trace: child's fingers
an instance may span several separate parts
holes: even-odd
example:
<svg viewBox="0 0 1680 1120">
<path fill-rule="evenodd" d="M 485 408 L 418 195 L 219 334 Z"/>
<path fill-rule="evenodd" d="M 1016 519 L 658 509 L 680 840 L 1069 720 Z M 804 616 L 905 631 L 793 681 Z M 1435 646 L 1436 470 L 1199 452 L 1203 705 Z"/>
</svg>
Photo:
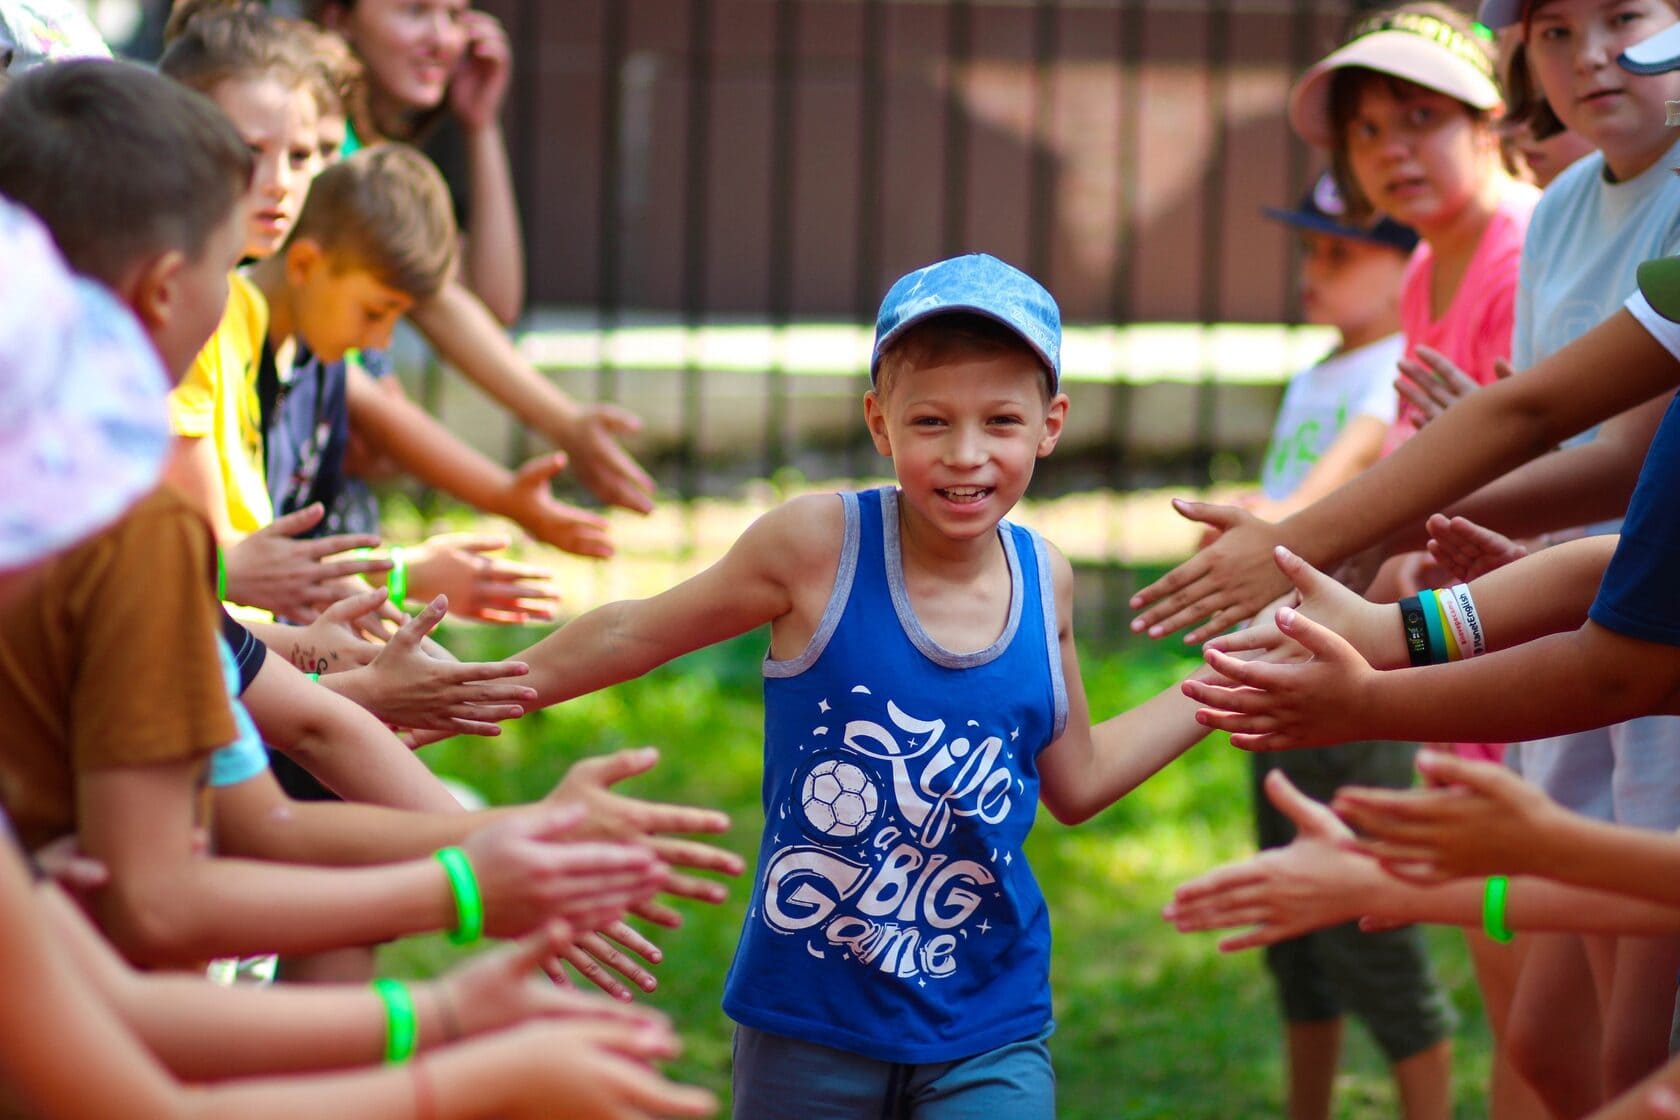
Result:
<svg viewBox="0 0 1680 1120">
<path fill-rule="evenodd" d="M 1276 704 L 1276 696 L 1245 686 L 1231 687 L 1195 678 L 1190 678 L 1181 683 L 1180 690 L 1184 695 L 1208 707 L 1230 713 L 1253 714 L 1272 711 Z"/>
<path fill-rule="evenodd" d="M 529 674 L 529 664 L 518 661 L 500 662 L 440 663 L 429 667 L 440 685 L 459 688 L 482 683 L 488 688 L 491 682 L 504 681 Z M 537 695 L 534 689 L 523 685 L 496 686 L 500 689 L 513 688 L 523 691 L 494 694 L 495 699 L 508 699 L 535 700 Z"/>
<path fill-rule="evenodd" d="M 630 913 L 654 924 L 669 929 L 678 929 L 684 924 L 681 913 L 652 897 L 634 903 L 629 909 Z"/>
<path fill-rule="evenodd" d="M 738 876 L 744 869 L 744 861 L 735 853 L 704 842 L 678 837 L 656 835 L 648 838 L 647 845 L 664 861 L 672 865 L 697 870 L 705 870 Z"/>
<path fill-rule="evenodd" d="M 1240 864 L 1216 869 L 1176 888 L 1171 905 L 1177 906 L 1194 904 L 1209 897 L 1236 890 L 1266 880 L 1267 875 L 1250 861 Z"/>
</svg>

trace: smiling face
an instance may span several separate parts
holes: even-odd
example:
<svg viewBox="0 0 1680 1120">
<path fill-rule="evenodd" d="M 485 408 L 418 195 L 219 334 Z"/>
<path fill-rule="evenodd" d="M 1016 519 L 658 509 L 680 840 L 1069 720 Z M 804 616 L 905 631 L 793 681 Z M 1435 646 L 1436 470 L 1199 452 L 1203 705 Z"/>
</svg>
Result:
<svg viewBox="0 0 1680 1120">
<path fill-rule="evenodd" d="M 300 236 L 286 249 L 286 280 L 294 333 L 316 356 L 326 362 L 340 361 L 349 349 L 388 348 L 395 323 L 414 305 L 412 297 L 381 282 L 372 272 L 352 261 L 335 259 L 310 238 Z"/>
<path fill-rule="evenodd" d="M 374 92 L 405 110 L 426 110 L 440 105 L 469 39 L 463 19 L 471 4 L 466 0 L 358 0 L 347 9 L 329 9 L 332 24 L 346 39 L 363 62 Z"/>
<path fill-rule="evenodd" d="M 1049 454 L 1059 438 L 1067 409 L 1067 397 L 1059 393 L 1046 400 L 1043 369 L 1036 357 L 1022 347 L 996 351 L 952 350 L 933 362 L 915 365 L 906 362 L 883 378 L 883 389 L 865 396 L 866 419 L 877 451 L 891 457 L 903 497 L 901 504 L 907 539 L 930 533 L 949 542 L 981 541 L 1023 496 L 1037 459 Z"/>
<path fill-rule="evenodd" d="M 291 88 L 272 76 L 223 81 L 208 91 L 211 98 L 224 111 L 253 154 L 254 170 L 247 201 L 248 222 L 245 255 L 259 258 L 269 256 L 283 244 L 295 222 L 319 162 L 316 103 L 307 87 Z"/>
<path fill-rule="evenodd" d="M 1665 101 L 1680 99 L 1680 72 L 1644 77 L 1625 72 L 1615 61 L 1621 52 L 1677 21 L 1676 11 L 1662 0 L 1542 0 L 1529 15 L 1525 44 L 1530 72 L 1558 119 L 1590 145 L 1602 149 L 1613 172 L 1623 179 L 1644 170 L 1665 152 L 1673 140 L 1665 126 Z"/>
<path fill-rule="evenodd" d="M 1491 129 L 1475 117 L 1469 107 L 1447 95 L 1404 81 L 1383 76 L 1363 83 L 1345 129 L 1346 160 L 1364 196 L 1376 210 L 1415 229 L 1426 239 L 1435 231 L 1450 228 L 1498 165 L 1497 140 Z"/>
</svg>

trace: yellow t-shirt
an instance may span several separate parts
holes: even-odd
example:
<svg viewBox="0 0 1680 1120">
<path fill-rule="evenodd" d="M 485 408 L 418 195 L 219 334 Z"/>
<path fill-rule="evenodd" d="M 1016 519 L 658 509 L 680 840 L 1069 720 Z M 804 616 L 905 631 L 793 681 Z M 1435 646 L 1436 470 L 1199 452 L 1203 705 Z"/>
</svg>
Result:
<svg viewBox="0 0 1680 1120">
<path fill-rule="evenodd" d="M 261 416 L 257 386 L 258 368 L 268 324 L 268 309 L 263 295 L 239 273 L 232 273 L 227 307 L 216 331 L 170 396 L 169 407 L 173 432 L 187 438 L 212 438 L 221 470 L 229 523 L 240 534 L 252 533 L 273 521 L 273 509 L 266 486 Z"/>
</svg>

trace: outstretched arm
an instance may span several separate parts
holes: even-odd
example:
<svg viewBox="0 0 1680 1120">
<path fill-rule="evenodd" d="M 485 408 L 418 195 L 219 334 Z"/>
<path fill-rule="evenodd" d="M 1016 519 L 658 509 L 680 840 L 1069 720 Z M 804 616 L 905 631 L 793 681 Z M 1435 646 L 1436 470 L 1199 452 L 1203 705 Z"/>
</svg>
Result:
<svg viewBox="0 0 1680 1120">
<path fill-rule="evenodd" d="M 1384 926 L 1422 922 L 1473 927 L 1481 925 L 1484 884 L 1480 879 L 1433 885 L 1410 884 L 1387 873 L 1376 861 L 1350 849 L 1354 834 L 1329 808 L 1306 797 L 1278 770 L 1266 777 L 1265 795 L 1297 825 L 1297 837 L 1290 844 L 1220 867 L 1178 887 L 1163 916 L 1182 932 L 1243 929 L 1220 943 L 1221 951 L 1235 951 L 1271 944 L 1334 925 L 1367 917 Z M 1506 909 L 1507 923 L 1512 930 L 1623 934 L 1661 934 L 1680 930 L 1680 907 L 1608 891 L 1588 889 L 1540 878 L 1521 877 L 1511 881 Z M 1652 835 L 1680 847 L 1673 837 Z"/>
<path fill-rule="evenodd" d="M 1286 749 L 1375 737 L 1435 741 L 1508 741 L 1603 724 L 1662 709 L 1664 693 L 1680 685 L 1680 649 L 1635 641 L 1582 619 L 1613 544 L 1611 538 L 1587 538 L 1536 554 L 1470 582 L 1492 654 L 1450 664 L 1408 669 L 1398 607 L 1365 603 L 1283 549 L 1277 563 L 1303 593 L 1301 609 L 1281 608 L 1273 620 L 1209 643 L 1208 663 L 1235 684 L 1192 680 L 1184 683 L 1184 692 L 1208 706 L 1197 717 L 1208 726 L 1234 732 L 1233 745 L 1248 749 Z M 1285 664 L 1237 661 L 1229 652 L 1250 652 L 1276 646 L 1279 635 L 1294 641 L 1311 660 Z M 1661 665 L 1673 661 L 1673 683 L 1663 685 Z"/>
<path fill-rule="evenodd" d="M 1370 546 L 1555 446 L 1559 441 L 1664 392 L 1680 381 L 1680 363 L 1628 313 L 1622 310 L 1584 336 L 1517 377 L 1502 380 L 1463 400 L 1390 455 L 1331 495 L 1274 527 L 1235 509 L 1177 502 L 1180 513 L 1225 529 L 1220 539 L 1138 593 L 1131 604 L 1142 612 L 1132 625 L 1156 638 L 1202 621 L 1185 639 L 1196 642 L 1245 619 L 1288 588 L 1266 561 L 1272 547 L 1283 543 L 1315 565 L 1327 567 Z"/>
<path fill-rule="evenodd" d="M 484 457 L 401 393 L 384 391 L 362 371 L 352 366 L 347 370 L 347 403 L 356 433 L 422 481 L 484 511 L 509 517 L 541 541 L 580 555 L 609 556 L 612 550 L 604 518 L 556 500 L 549 491 L 549 479 L 565 465 L 565 457 L 549 454 L 530 460 L 516 474 Z"/>
<path fill-rule="evenodd" d="M 537 706 L 546 706 L 636 677 L 676 657 L 775 621 L 779 626 L 814 625 L 821 614 L 838 567 L 844 525 L 841 501 L 833 495 L 810 495 L 785 503 L 756 520 L 716 564 L 656 597 L 608 604 L 582 615 L 516 656 L 531 668 L 525 683 L 537 691 Z"/>
<path fill-rule="evenodd" d="M 1039 760 L 1041 801 L 1059 821 L 1068 824 L 1080 823 L 1110 805 L 1200 741 L 1208 730 L 1196 723 L 1196 705 L 1173 685 L 1140 705 L 1093 726 L 1082 682 L 1072 628 L 1072 569 L 1065 557 L 1052 546 L 1050 552 L 1057 607 L 1058 641 L 1068 701 L 1067 725 L 1061 737 L 1045 749 Z"/>
<path fill-rule="evenodd" d="M 570 454 L 574 476 L 603 502 L 646 514 L 653 508 L 654 481 L 618 441 L 640 429 L 640 419 L 627 410 L 612 404 L 580 404 L 548 380 L 522 356 L 506 334 L 471 293 L 453 282 L 431 299 L 413 309 L 410 316 L 441 356 L 536 431 Z"/>
</svg>

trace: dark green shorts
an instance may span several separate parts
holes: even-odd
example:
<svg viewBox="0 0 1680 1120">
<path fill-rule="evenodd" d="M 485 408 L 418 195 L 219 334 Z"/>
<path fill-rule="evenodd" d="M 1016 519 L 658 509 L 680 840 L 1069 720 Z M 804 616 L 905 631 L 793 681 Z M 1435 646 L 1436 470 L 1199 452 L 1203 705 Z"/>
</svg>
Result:
<svg viewBox="0 0 1680 1120">
<path fill-rule="evenodd" d="M 1285 1018 L 1291 1022 L 1323 1021 L 1351 1013 L 1362 1021 L 1391 1063 L 1402 1061 L 1445 1039 L 1456 1025 L 1452 1009 L 1432 970 L 1418 927 L 1362 934 L 1353 922 L 1267 947 L 1265 960 L 1276 982 Z M 1258 836 L 1261 847 L 1281 847 L 1294 839 L 1295 826 L 1266 800 L 1259 784 L 1271 769 L 1282 769 L 1295 785 L 1314 800 L 1327 801 L 1345 784 L 1407 789 L 1413 784 L 1416 743 L 1369 741 L 1319 748 L 1252 755 Z"/>
</svg>

